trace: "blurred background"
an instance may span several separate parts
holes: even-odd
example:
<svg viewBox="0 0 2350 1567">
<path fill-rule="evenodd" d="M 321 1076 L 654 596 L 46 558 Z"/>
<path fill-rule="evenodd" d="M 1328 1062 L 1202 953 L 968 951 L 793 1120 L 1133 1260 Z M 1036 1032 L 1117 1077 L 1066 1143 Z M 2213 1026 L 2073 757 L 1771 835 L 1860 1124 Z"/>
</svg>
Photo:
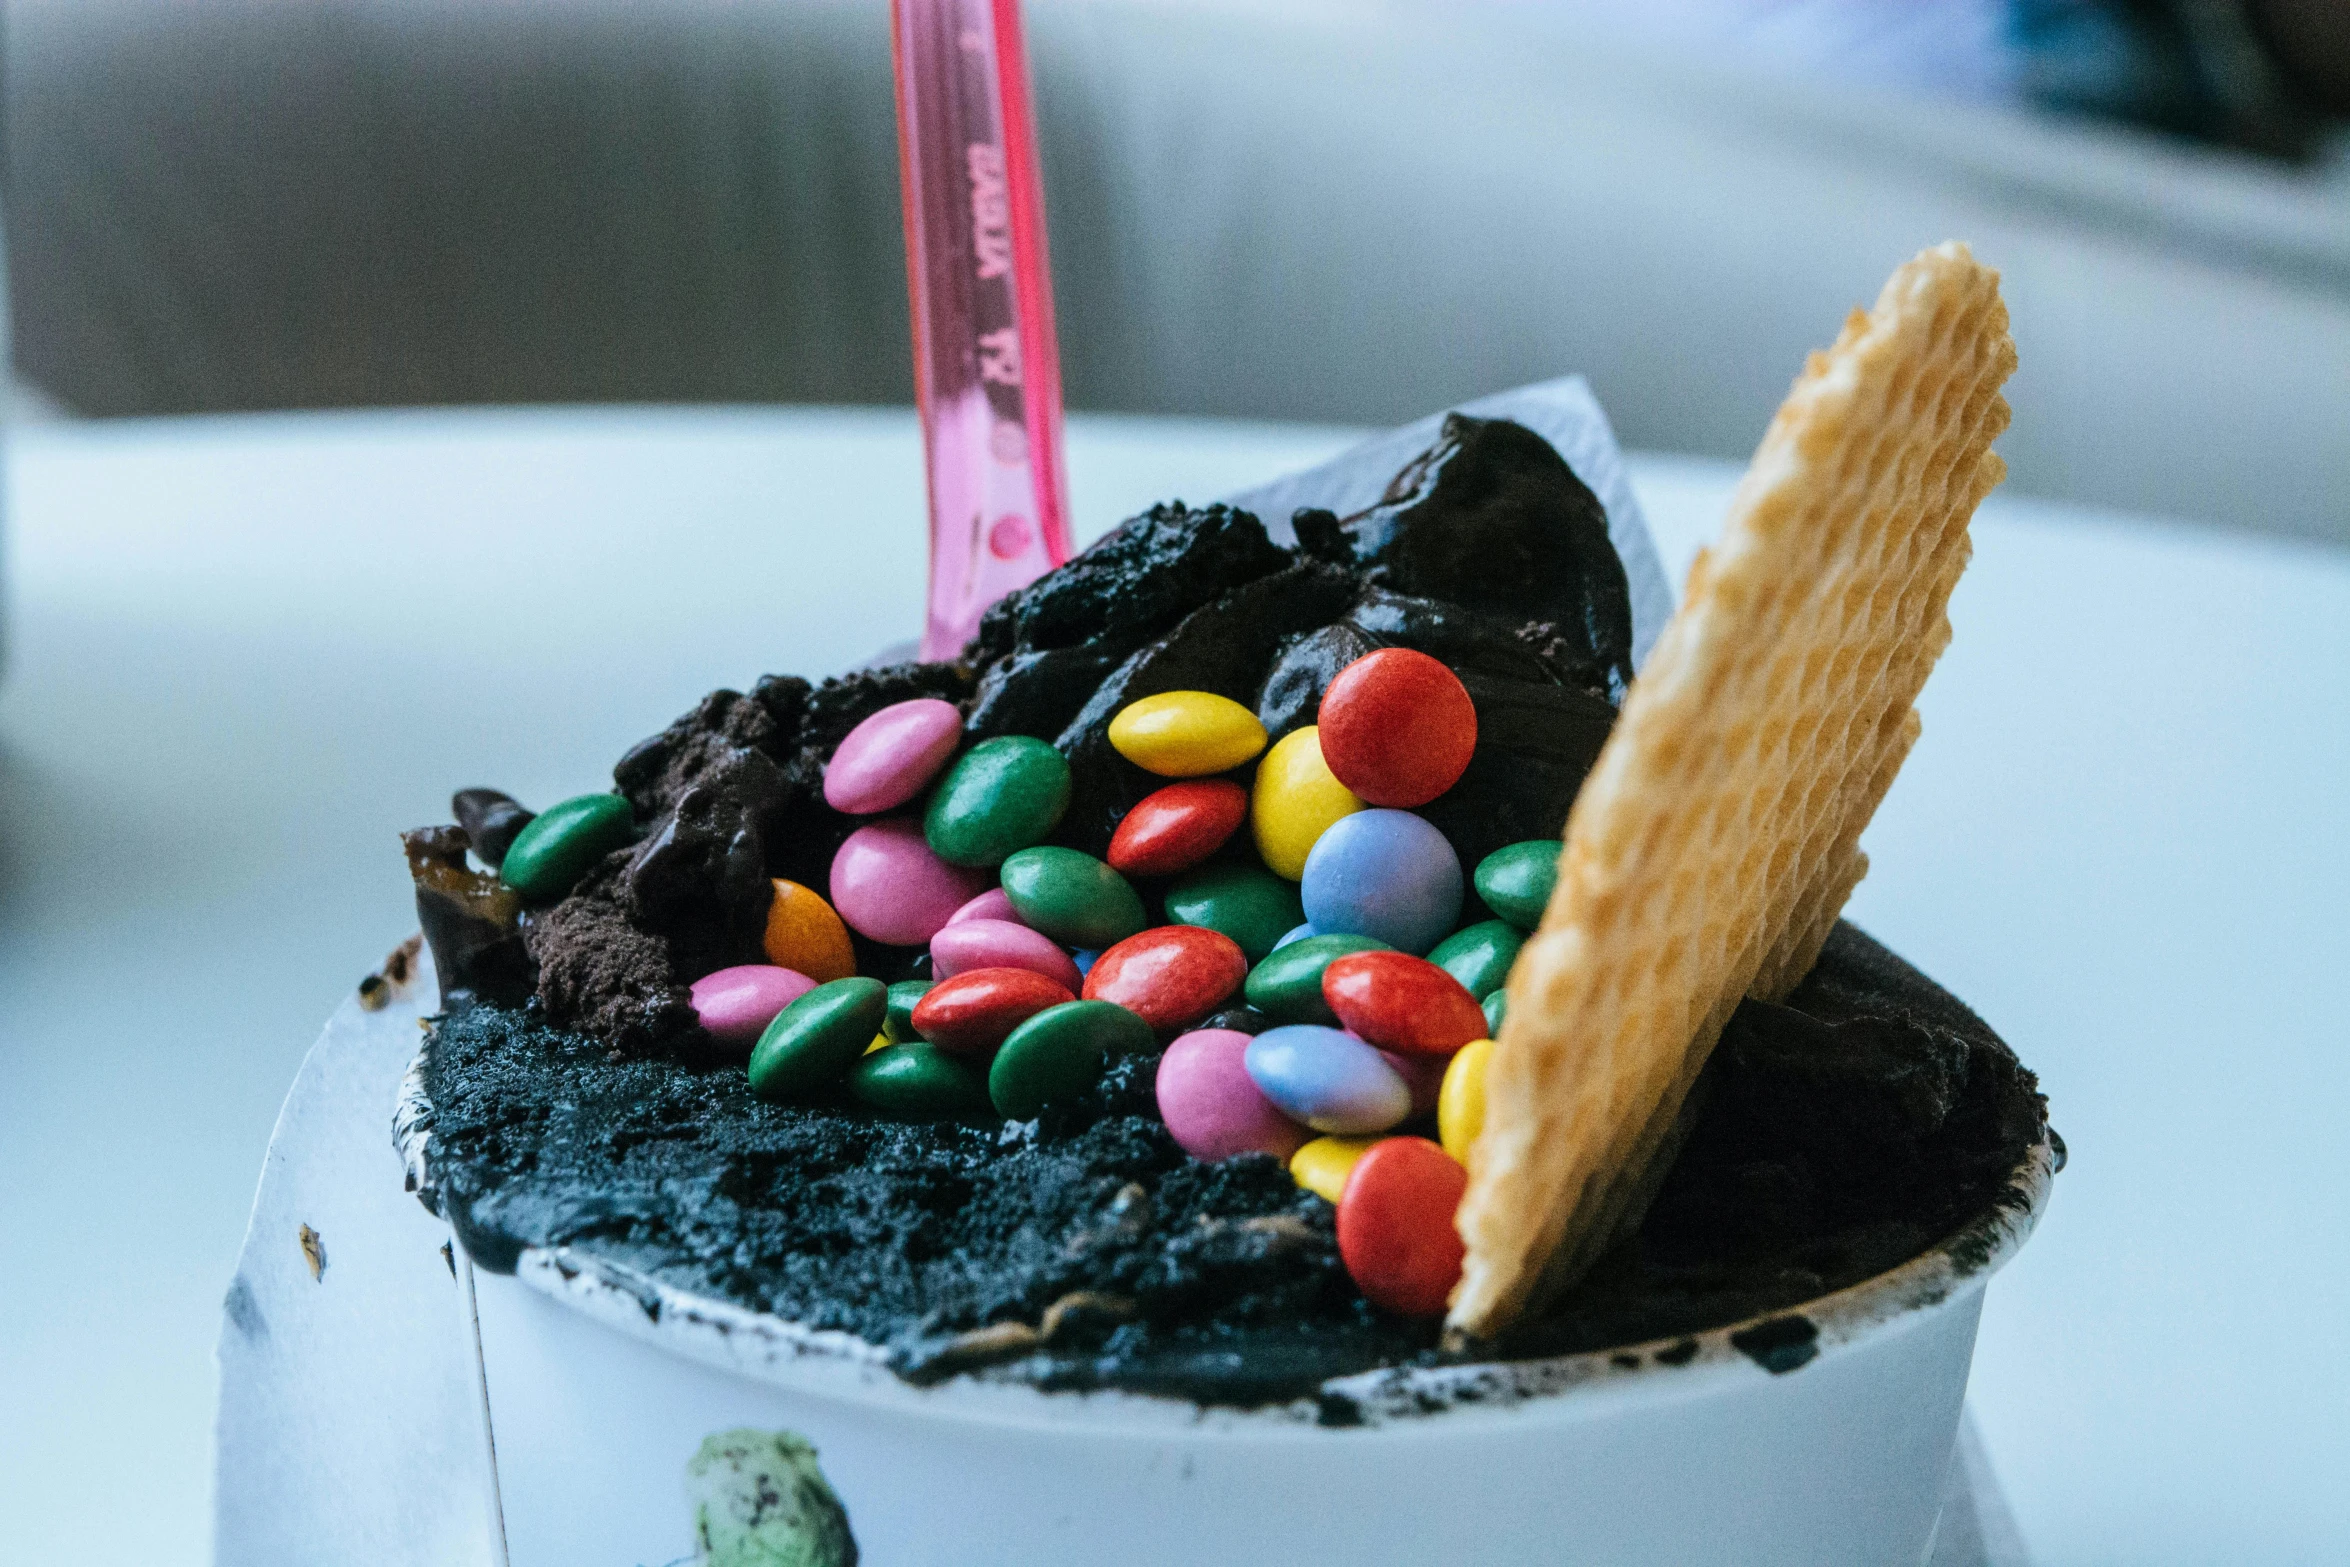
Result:
<svg viewBox="0 0 2350 1567">
<path fill-rule="evenodd" d="M 1926 235 L 1964 234 L 2006 271 L 2026 356 L 2005 451 L 2020 490 L 2283 532 L 2343 538 L 2350 481 L 2350 160 L 2328 106 L 2350 94 L 2344 6 L 2325 0 L 1481 0 L 1422 6 L 1350 0 L 1098 0 L 1037 5 L 1031 22 L 1069 399 L 1075 408 L 1378 424 L 1573 365 L 1591 378 L 1630 446 L 1743 457 L 1807 347 Z M 6 153 L 18 374 L 54 406 L 92 416 L 414 404 L 621 401 L 901 403 L 910 395 L 886 27 L 876 0 L 9 0 Z"/>
<path fill-rule="evenodd" d="M 1986 1011 L 2045 1073 L 2077 1155 L 2043 1236 L 1992 1294 L 1976 1402 L 2034 1560 L 2050 1563 L 2350 1560 L 2350 1355 L 2334 1344 L 2350 1210 L 2340 1103 L 2350 641 L 2350 0 L 1028 0 L 1080 533 L 1164 494 L 1230 491 L 1461 398 L 1579 370 L 1608 409 L 1677 570 L 1801 362 L 1903 257 L 1954 236 L 2003 271 L 2020 349 L 2007 486 L 1980 530 L 1979 598 L 1927 706 L 1928 736 L 1879 826 L 1863 918 Z M 717 681 L 836 667 L 917 623 L 920 543 L 910 520 L 857 563 L 836 536 L 874 509 L 921 515 L 884 0 L 4 0 L 0 27 L 11 466 L 0 611 L 0 1210 L 22 1323 L 0 1326 L 0 1560 L 204 1561 L 211 1342 L 275 1107 L 320 1019 L 410 919 L 388 833 L 440 815 L 449 786 L 489 782 L 550 800 Z M 629 577 L 647 538 L 718 563 L 693 581 Z M 844 575 L 820 603 L 766 608 L 805 557 Z"/>
</svg>

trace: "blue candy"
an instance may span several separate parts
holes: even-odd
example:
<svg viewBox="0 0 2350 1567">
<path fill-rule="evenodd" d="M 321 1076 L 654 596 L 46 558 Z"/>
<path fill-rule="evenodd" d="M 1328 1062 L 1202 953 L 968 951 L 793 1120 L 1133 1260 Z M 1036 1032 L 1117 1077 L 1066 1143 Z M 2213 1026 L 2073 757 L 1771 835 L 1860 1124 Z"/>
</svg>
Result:
<svg viewBox="0 0 2350 1567">
<path fill-rule="evenodd" d="M 1288 1115 L 1323 1133 L 1364 1135 L 1385 1131 L 1404 1120 L 1412 1111 L 1412 1092 L 1405 1080 L 1376 1049 L 1350 1033 L 1325 1026 L 1306 1024 L 1275 1027 L 1251 1038 L 1242 1057 L 1246 1073 L 1268 1100 Z"/>
<path fill-rule="evenodd" d="M 1317 934 L 1309 921 L 1296 926 L 1282 936 L 1275 944 L 1273 950 L 1277 951 L 1295 942 Z"/>
<path fill-rule="evenodd" d="M 1304 866 L 1301 893 L 1306 916 L 1315 933 L 1368 935 L 1404 952 L 1422 956 L 1455 929 L 1464 896 L 1464 877 L 1458 857 L 1441 830 L 1410 811 L 1368 808 L 1339 819 L 1317 840 Z"/>
</svg>

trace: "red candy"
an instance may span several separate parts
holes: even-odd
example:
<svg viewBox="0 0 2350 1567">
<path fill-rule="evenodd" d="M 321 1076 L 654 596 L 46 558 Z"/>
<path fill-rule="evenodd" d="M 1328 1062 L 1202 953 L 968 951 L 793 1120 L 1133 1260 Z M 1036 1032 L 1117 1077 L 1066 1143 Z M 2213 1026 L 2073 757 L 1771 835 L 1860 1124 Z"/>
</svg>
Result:
<svg viewBox="0 0 2350 1567">
<path fill-rule="evenodd" d="M 1453 1221 L 1467 1182 L 1466 1170 L 1434 1143 L 1419 1137 L 1394 1137 L 1380 1141 L 1362 1155 L 1349 1175 L 1336 1213 L 1337 1240 L 1343 1262 L 1363 1295 L 1380 1308 L 1401 1316 L 1426 1317 L 1441 1314 L 1461 1273 L 1465 1248 Z"/>
<path fill-rule="evenodd" d="M 1084 998 L 1113 1002 L 1140 1016 L 1163 1036 L 1178 1032 L 1204 1019 L 1238 990 L 1247 975 L 1248 963 L 1239 945 L 1221 933 L 1194 926 L 1161 926 L 1138 933 L 1102 952 L 1085 979 Z"/>
<path fill-rule="evenodd" d="M 1346 954 L 1332 961 L 1324 971 L 1321 993 L 1343 1027 L 1377 1047 L 1404 1053 L 1447 1057 L 1474 1039 L 1485 1037 L 1490 1027 L 1479 1004 L 1454 976 L 1427 960 L 1401 952 L 1371 951 Z"/>
<path fill-rule="evenodd" d="M 910 1018 L 915 1032 L 939 1049 L 962 1055 L 982 1055 L 994 1051 L 1014 1029 L 1041 1010 L 1077 999 L 1065 986 L 1027 969 L 990 967 L 965 971 L 935 984 L 915 1007 Z"/>
<path fill-rule="evenodd" d="M 1439 660 L 1414 650 L 1388 647 L 1352 662 L 1333 679 L 1322 698 L 1317 719 L 1320 748 L 1331 773 L 1352 792 L 1374 806 L 1408 808 L 1429 804 L 1451 787 L 1467 768 L 1475 750 L 1478 728 L 1475 706 L 1461 681 Z"/>
<path fill-rule="evenodd" d="M 1249 796 L 1242 784 L 1226 779 L 1203 779 L 1175 783 L 1151 793 L 1129 810 L 1114 833 L 1106 855 L 1107 863 L 1126 876 L 1172 876 L 1207 861 L 1232 836 L 1248 813 Z"/>
</svg>

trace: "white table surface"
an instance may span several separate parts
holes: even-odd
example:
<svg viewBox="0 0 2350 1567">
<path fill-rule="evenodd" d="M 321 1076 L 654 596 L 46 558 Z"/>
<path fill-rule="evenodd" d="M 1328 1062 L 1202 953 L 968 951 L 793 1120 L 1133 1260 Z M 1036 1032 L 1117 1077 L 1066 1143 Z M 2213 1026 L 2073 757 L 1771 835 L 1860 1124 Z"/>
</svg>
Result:
<svg viewBox="0 0 2350 1567">
<path fill-rule="evenodd" d="M 298 416 L 21 429 L 11 451 L 6 674 L 0 677 L 0 1220 L 13 1320 L 0 1333 L 0 1559 L 185 1563 L 204 1558 L 212 1343 L 262 1149 L 293 1068 L 337 998 L 414 924 L 393 832 L 443 817 L 452 787 L 488 782 L 538 802 L 599 785 L 612 758 L 716 684 L 837 668 L 918 624 L 921 545 L 916 433 L 905 413 L 619 410 Z M 2350 1037 L 2335 998 L 2350 967 L 2350 555 L 1995 498 L 1953 609 L 1958 638 L 1925 696 L 1926 735 L 1868 839 L 1876 867 L 1852 913 L 1981 1009 L 2041 1072 L 2074 1155 L 2040 1235 L 1991 1291 L 1972 1394 L 1991 1454 L 2042 1564 L 2350 1561 L 2350 1356 L 2342 1336 L 2350 1235 Z M 1344 431 L 1080 418 L 1069 442 L 1076 509 L 1086 536 L 1155 498 L 1213 496 L 1335 451 Z M 1634 473 L 1673 575 L 1717 521 L 1730 469 L 1649 458 Z"/>
</svg>

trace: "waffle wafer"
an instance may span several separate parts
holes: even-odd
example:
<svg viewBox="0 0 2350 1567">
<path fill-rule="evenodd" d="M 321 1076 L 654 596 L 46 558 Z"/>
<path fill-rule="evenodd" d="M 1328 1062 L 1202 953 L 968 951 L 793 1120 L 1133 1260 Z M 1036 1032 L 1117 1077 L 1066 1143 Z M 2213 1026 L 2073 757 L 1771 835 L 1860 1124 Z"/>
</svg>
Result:
<svg viewBox="0 0 2350 1567">
<path fill-rule="evenodd" d="M 1488 1110 L 1457 1221 L 1468 1251 L 1448 1322 L 1456 1343 L 1487 1338 L 1576 1279 L 1654 1187 L 1682 1103 L 1740 998 L 1784 994 L 1807 972 L 1866 862 L 1856 842 L 1919 732 L 1913 701 L 1950 635 L 1945 605 L 1969 554 L 1968 519 L 2005 470 L 1988 448 L 2010 418 L 1999 388 L 2016 364 L 1996 276 L 1959 244 L 1943 244 L 1897 269 L 1871 310 L 1852 314 L 1832 349 L 1812 355 L 1771 424 L 1734 498 L 1722 539 L 1693 566 L 1683 603 L 1659 639 L 1569 817 L 1556 892 L 1509 978 L 1509 1006 L 1488 1073 Z"/>
</svg>

